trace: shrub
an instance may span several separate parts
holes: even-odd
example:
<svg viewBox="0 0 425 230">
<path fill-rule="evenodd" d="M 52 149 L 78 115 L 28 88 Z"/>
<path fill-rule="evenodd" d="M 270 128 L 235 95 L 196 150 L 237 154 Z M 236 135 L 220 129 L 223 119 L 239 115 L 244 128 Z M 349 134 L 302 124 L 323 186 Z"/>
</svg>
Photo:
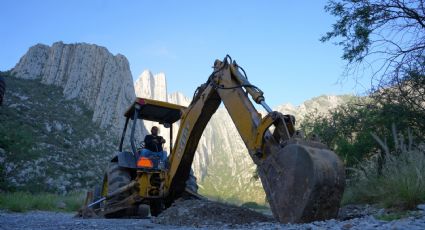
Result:
<svg viewBox="0 0 425 230">
<path fill-rule="evenodd" d="M 410 209 L 415 208 L 417 204 L 425 202 L 425 150 L 423 146 L 412 147 L 412 139 L 406 143 L 403 138 L 396 138 L 397 142 L 397 148 L 391 152 L 388 151 L 388 145 L 383 141 L 375 136 L 378 142 L 383 145 L 384 151 L 382 155 L 377 154 L 370 159 L 364 161 L 355 168 L 351 168 L 353 173 L 344 194 L 343 203 L 376 203 L 382 206 L 401 209 Z M 394 133 L 395 138 L 401 136 Z"/>
</svg>

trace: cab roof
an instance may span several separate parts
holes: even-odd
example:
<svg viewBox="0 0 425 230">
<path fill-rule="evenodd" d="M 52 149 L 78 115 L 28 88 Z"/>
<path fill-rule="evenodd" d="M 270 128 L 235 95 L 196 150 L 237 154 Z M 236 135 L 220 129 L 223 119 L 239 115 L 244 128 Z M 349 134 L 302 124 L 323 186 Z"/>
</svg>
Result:
<svg viewBox="0 0 425 230">
<path fill-rule="evenodd" d="M 167 123 L 171 124 L 181 119 L 182 112 L 186 107 L 166 102 L 143 98 L 137 98 L 134 102 L 128 109 L 125 113 L 124 116 L 128 118 L 133 118 L 136 106 L 139 105 L 140 107 L 140 111 L 138 115 L 138 119 L 140 119 L 158 122 L 162 124 Z"/>
</svg>

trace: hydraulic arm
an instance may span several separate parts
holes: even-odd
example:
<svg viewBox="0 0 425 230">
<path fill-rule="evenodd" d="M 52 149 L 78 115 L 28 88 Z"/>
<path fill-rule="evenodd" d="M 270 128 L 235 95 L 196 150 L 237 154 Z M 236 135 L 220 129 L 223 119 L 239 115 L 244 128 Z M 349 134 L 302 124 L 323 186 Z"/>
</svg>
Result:
<svg viewBox="0 0 425 230">
<path fill-rule="evenodd" d="M 166 185 L 168 192 L 166 198 L 166 205 L 169 205 L 182 194 L 185 188 L 185 182 L 188 177 L 196 148 L 203 131 L 211 117 L 219 106 L 223 102 L 247 148 L 250 156 L 258 168 L 259 174 L 274 216 L 281 222 L 303 222 L 336 217 L 344 187 L 345 178 L 343 165 L 336 155 L 325 146 L 319 143 L 301 139 L 295 135 L 294 122 L 294 117 L 274 111 L 267 105 L 262 91 L 249 82 L 244 70 L 228 56 L 223 61 L 215 60 L 214 69 L 207 82 L 198 88 L 190 105 L 183 113 L 175 145 L 171 153 L 170 164 Z M 249 94 L 254 102 L 263 106 L 267 113 L 264 118 L 255 107 L 248 96 Z"/>
</svg>

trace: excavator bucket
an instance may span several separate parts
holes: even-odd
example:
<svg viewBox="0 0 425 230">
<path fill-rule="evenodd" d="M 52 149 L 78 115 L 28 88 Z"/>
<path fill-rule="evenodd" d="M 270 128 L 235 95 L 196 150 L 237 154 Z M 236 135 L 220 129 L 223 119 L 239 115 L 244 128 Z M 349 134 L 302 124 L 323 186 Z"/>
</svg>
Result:
<svg viewBox="0 0 425 230">
<path fill-rule="evenodd" d="M 345 184 L 345 174 L 343 164 L 335 153 L 331 151 L 325 146 L 316 142 L 310 142 L 303 140 L 294 138 L 289 140 L 286 145 L 275 153 L 269 155 L 259 166 L 259 174 L 274 216 L 278 220 L 283 223 L 300 223 L 333 218 L 337 216 L 339 207 Z"/>
</svg>

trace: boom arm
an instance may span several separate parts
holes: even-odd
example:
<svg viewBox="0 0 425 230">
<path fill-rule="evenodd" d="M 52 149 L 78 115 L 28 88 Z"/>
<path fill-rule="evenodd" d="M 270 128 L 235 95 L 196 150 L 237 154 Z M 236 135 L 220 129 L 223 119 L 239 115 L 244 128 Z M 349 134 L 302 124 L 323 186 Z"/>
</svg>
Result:
<svg viewBox="0 0 425 230">
<path fill-rule="evenodd" d="M 263 92 L 249 83 L 248 79 L 240 72 L 236 63 L 226 58 L 223 62 L 216 60 L 214 67 L 214 71 L 209 78 L 207 82 L 199 87 L 195 96 L 190 105 L 184 113 L 181 120 L 180 127 L 177 137 L 175 146 L 171 154 L 168 186 L 169 190 L 169 201 L 171 202 L 181 194 L 185 187 L 185 182 L 188 177 L 195 152 L 202 133 L 208 122 L 219 106 L 222 101 L 227 109 L 253 160 L 257 165 L 271 153 L 275 149 L 279 149 L 279 143 L 289 138 L 294 131 L 292 120 L 277 112 L 273 112 L 264 101 Z M 255 108 L 248 96 L 249 93 L 256 103 L 263 105 L 269 113 L 263 120 L 261 115 Z M 274 133 L 269 132 L 268 129 L 274 123 L 276 126 Z"/>
</svg>

